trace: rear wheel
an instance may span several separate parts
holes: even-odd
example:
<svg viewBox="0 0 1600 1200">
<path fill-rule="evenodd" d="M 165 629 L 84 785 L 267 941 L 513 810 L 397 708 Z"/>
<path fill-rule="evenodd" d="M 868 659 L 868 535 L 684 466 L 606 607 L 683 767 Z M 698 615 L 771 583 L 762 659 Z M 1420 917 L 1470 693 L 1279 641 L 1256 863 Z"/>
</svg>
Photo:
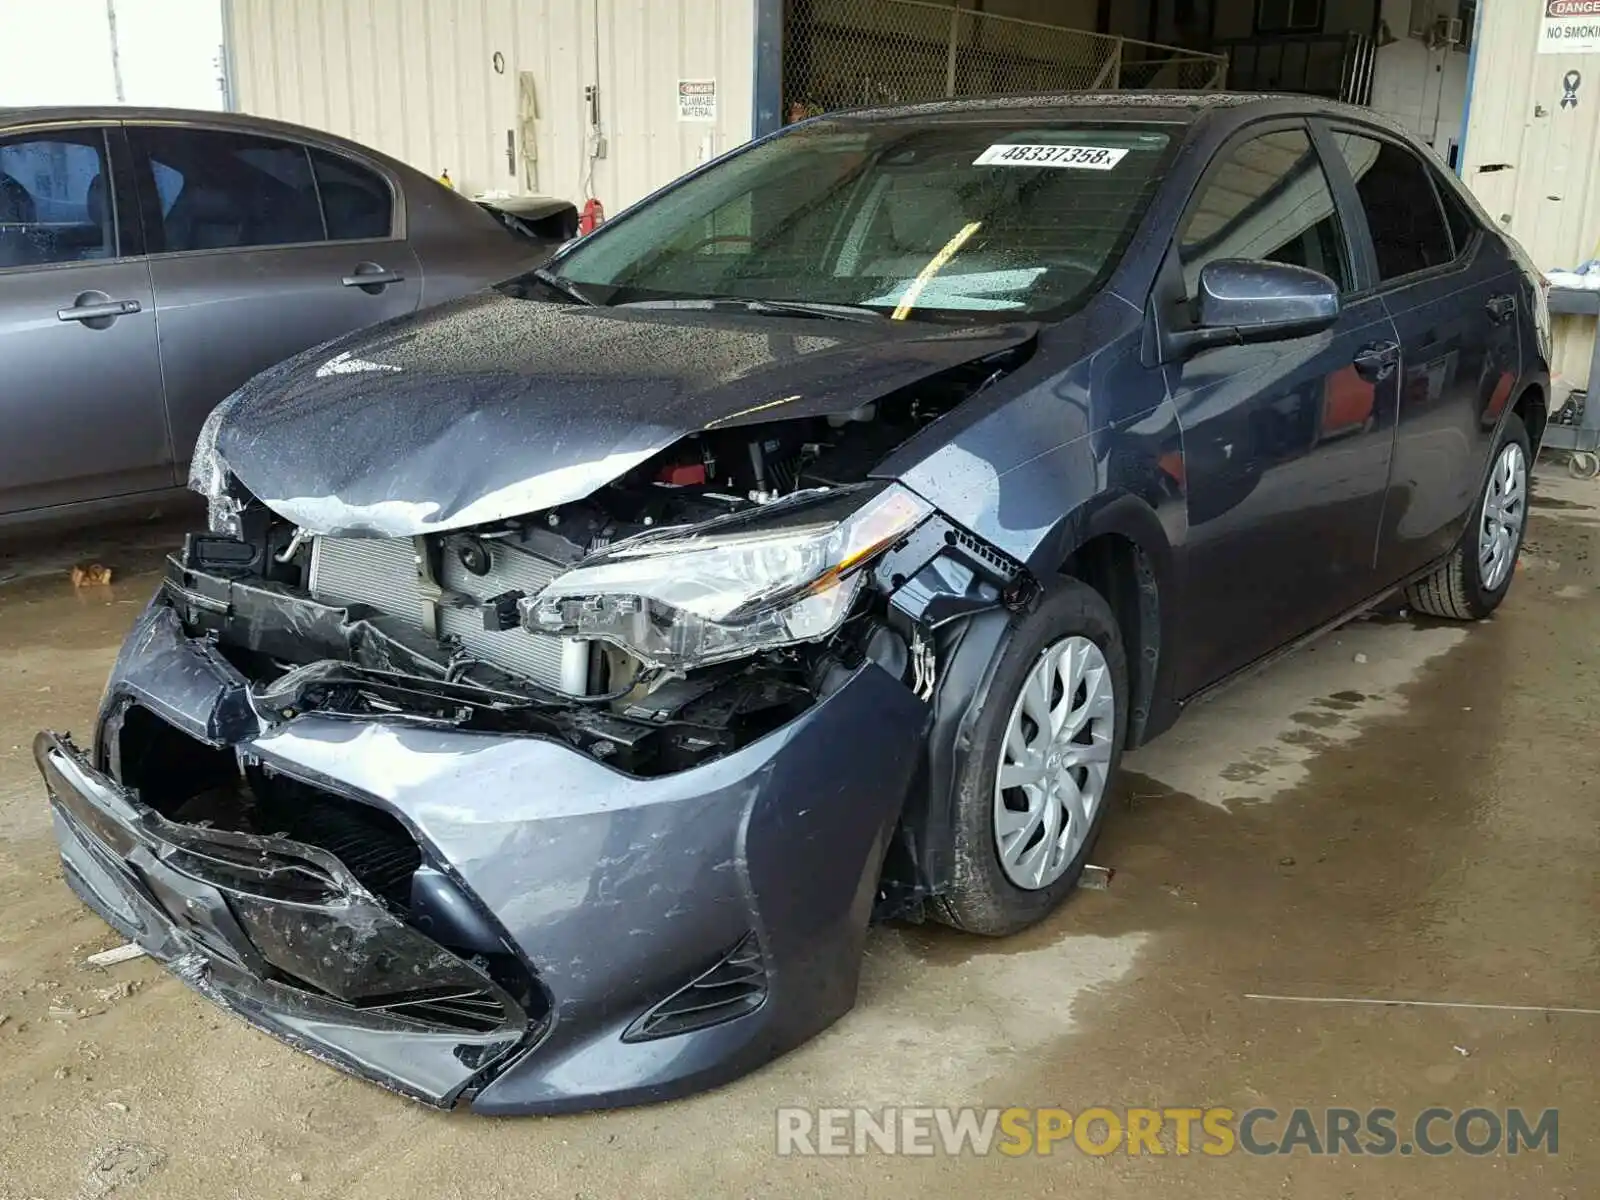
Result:
<svg viewBox="0 0 1600 1200">
<path fill-rule="evenodd" d="M 1452 555 L 1428 576 L 1407 588 L 1407 601 L 1418 611 L 1446 619 L 1473 620 L 1488 616 L 1497 607 L 1509 589 L 1521 545 L 1527 514 L 1530 454 L 1528 437 L 1520 418 L 1513 414 L 1506 417 L 1488 477 L 1471 521 Z"/>
<path fill-rule="evenodd" d="M 1075 886 L 1105 818 L 1110 784 L 1120 761 L 1127 714 L 1127 668 L 1121 635 L 1108 604 L 1095 590 L 1077 580 L 1060 579 L 1032 613 L 1020 618 L 999 662 L 957 786 L 954 872 L 950 888 L 936 903 L 936 914 L 948 923 L 970 932 L 997 935 L 1018 931 L 1048 915 Z"/>
</svg>

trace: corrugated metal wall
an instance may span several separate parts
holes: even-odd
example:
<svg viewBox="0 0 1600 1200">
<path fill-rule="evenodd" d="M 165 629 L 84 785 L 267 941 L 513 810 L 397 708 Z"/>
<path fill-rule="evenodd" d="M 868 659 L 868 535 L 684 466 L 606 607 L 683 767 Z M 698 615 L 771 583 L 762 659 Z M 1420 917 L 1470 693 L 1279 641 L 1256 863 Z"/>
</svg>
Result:
<svg viewBox="0 0 1600 1200">
<path fill-rule="evenodd" d="M 530 191 L 582 200 L 590 173 L 591 126 L 584 88 L 598 82 L 600 127 L 606 154 L 593 162 L 591 187 L 612 213 L 700 162 L 748 139 L 751 130 L 755 0 L 226 0 L 234 93 L 241 110 L 326 129 L 381 149 L 433 174 L 447 169 L 462 190 Z M 716 79 L 718 116 L 714 124 L 678 120 L 677 87 L 680 79 Z"/>
<path fill-rule="evenodd" d="M 1489 212 L 1520 240 L 1542 268 L 1573 267 L 1600 254 L 1600 54 L 1538 54 L 1544 6 L 1541 0 L 1491 0 L 1482 9 L 1464 160 L 1464 178 Z M 1557 318 L 1555 369 L 1580 386 L 1586 381 L 1595 323 L 1592 317 Z M 1562 106 L 1564 77 L 1574 69 L 1582 75 L 1575 106 Z"/>
</svg>

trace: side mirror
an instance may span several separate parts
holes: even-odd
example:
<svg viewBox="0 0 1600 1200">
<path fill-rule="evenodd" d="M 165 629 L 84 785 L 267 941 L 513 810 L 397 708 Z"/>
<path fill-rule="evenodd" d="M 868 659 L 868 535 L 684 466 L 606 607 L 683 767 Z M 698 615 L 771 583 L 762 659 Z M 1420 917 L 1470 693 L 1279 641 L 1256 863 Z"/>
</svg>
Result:
<svg viewBox="0 0 1600 1200">
<path fill-rule="evenodd" d="M 1170 349 L 1179 357 L 1212 346 L 1276 340 L 1307 335 L 1325 330 L 1335 323 L 1341 310 L 1338 286 L 1332 279 L 1308 268 L 1262 260 L 1224 259 L 1207 264 L 1200 273 L 1194 327 L 1169 334 Z"/>
</svg>

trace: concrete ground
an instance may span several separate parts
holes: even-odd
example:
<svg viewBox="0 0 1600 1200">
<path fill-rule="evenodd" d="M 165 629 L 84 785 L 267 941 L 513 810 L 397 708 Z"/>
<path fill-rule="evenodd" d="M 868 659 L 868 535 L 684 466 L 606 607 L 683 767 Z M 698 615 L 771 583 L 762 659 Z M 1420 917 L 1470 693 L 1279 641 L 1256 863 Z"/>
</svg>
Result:
<svg viewBox="0 0 1600 1200">
<path fill-rule="evenodd" d="M 1102 1197 L 1572 1197 L 1600 1192 L 1600 947 L 1595 864 L 1600 844 L 1600 484 L 1575 484 L 1546 466 L 1516 587 L 1494 620 L 1470 628 L 1393 619 L 1358 622 L 1189 715 L 1168 737 L 1134 756 L 1096 857 L 1117 870 L 1108 891 L 1081 891 L 1048 923 L 1017 939 L 984 942 L 935 927 L 883 927 L 872 934 L 859 1006 L 823 1037 L 742 1082 L 687 1101 L 587 1117 L 498 1121 L 428 1111 L 296 1054 L 207 1004 L 146 960 L 98 971 L 81 961 L 117 941 L 62 885 L 28 742 L 40 726 L 85 732 L 121 634 L 152 588 L 165 529 L 0 555 L 0 687 L 0 1197 L 299 1197 L 922 1196 L 1090 1194 Z M 777 1106 L 904 1105 L 1190 1106 L 1395 1108 L 1402 1133 L 1425 1107 L 1559 1108 L 1559 1153 L 1379 1157 L 1086 1155 L 1064 1141 L 1052 1156 L 777 1158 Z M 74 590 L 64 572 L 88 558 L 117 569 L 110 587 Z M 1485 1007 L 1393 1007 L 1328 1001 L 1378 998 Z"/>
</svg>

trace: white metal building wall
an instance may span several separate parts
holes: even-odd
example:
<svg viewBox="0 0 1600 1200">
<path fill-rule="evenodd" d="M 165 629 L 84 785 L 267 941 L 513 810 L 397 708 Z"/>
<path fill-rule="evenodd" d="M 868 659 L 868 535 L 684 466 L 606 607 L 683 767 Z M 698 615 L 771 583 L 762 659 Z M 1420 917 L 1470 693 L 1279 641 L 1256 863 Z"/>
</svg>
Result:
<svg viewBox="0 0 1600 1200">
<path fill-rule="evenodd" d="M 225 0 L 234 94 L 240 110 L 325 129 L 386 151 L 434 175 L 446 169 L 462 191 L 499 190 L 557 195 L 582 202 L 586 182 L 611 214 L 702 161 L 748 140 L 752 126 L 755 0 Z M 677 94 L 679 79 L 716 80 L 716 121 L 679 121 Z M 597 83 L 604 156 L 589 162 L 596 143 L 584 89 Z M 522 111 L 531 87 L 534 112 Z"/>
<path fill-rule="evenodd" d="M 1518 238 L 1542 268 L 1573 267 L 1600 255 L 1600 53 L 1540 54 L 1538 50 L 1544 6 L 1541 0 L 1493 0 L 1482 8 L 1464 158 L 1464 178 L 1488 211 Z M 1555 369 L 1579 386 L 1586 382 L 1594 319 L 1568 316 L 1556 319 Z M 1572 70 L 1582 73 L 1576 105 L 1562 106 L 1564 77 Z"/>
</svg>

